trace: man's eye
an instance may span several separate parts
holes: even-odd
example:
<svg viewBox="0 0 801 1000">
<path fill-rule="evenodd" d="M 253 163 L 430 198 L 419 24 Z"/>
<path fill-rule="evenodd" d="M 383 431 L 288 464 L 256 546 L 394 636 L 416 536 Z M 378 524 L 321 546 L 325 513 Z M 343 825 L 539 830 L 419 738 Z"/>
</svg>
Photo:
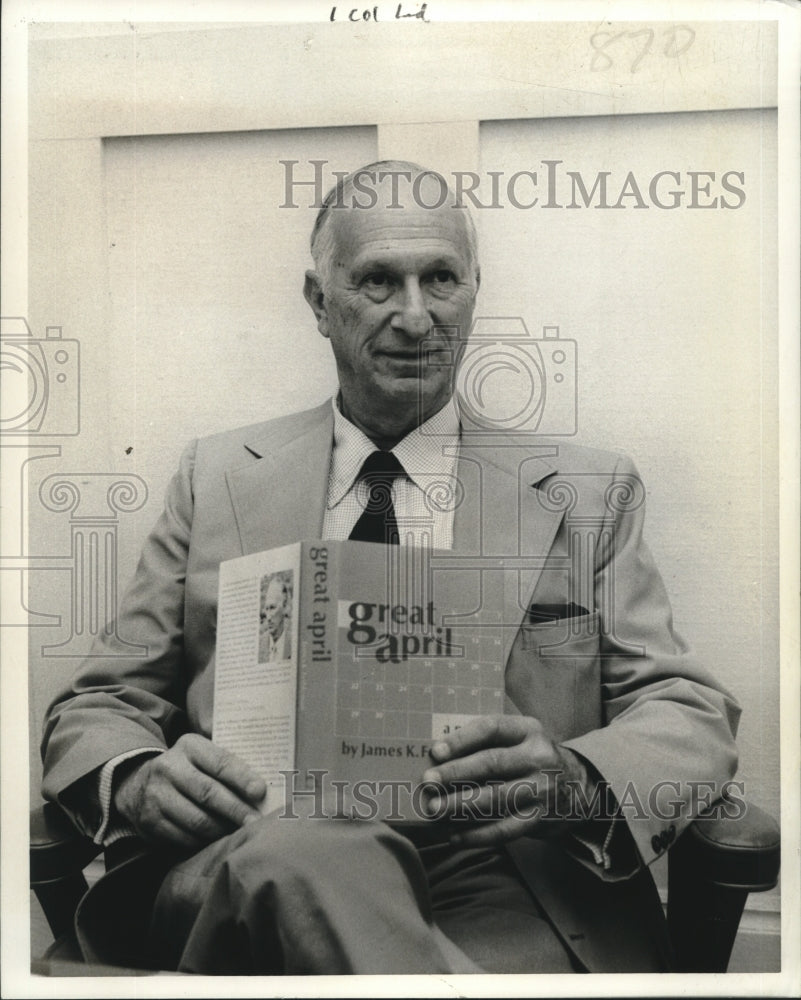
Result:
<svg viewBox="0 0 801 1000">
<path fill-rule="evenodd" d="M 361 289 L 368 296 L 370 300 L 379 303 L 387 301 L 392 295 L 395 289 L 395 282 L 390 274 L 383 272 L 375 272 L 366 276 L 361 283 Z"/>
<path fill-rule="evenodd" d="M 434 272 L 433 277 L 434 283 L 441 284 L 451 283 L 456 281 L 455 275 L 450 270 L 442 269 Z"/>
</svg>

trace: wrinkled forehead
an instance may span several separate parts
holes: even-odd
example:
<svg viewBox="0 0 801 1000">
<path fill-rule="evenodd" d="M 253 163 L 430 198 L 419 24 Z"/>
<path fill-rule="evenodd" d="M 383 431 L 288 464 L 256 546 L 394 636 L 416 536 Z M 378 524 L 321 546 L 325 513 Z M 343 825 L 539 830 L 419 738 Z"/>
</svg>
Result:
<svg viewBox="0 0 801 1000">
<path fill-rule="evenodd" d="M 447 249 L 467 262 L 471 255 L 465 208 L 454 207 L 453 196 L 449 195 L 441 205 L 442 193 L 436 178 L 421 176 L 413 191 L 408 185 L 392 191 L 388 180 L 374 185 L 367 193 L 355 193 L 343 206 L 332 208 L 331 224 L 335 242 L 337 263 L 344 264 L 363 253 L 387 251 L 424 251 L 427 247 L 434 251 Z"/>
</svg>

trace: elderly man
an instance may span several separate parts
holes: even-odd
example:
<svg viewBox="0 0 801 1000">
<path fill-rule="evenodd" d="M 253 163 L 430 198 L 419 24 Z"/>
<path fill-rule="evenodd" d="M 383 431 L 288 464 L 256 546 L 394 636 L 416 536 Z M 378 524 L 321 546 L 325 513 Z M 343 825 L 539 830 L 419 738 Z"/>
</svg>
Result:
<svg viewBox="0 0 801 1000">
<path fill-rule="evenodd" d="M 188 447 L 122 607 L 119 634 L 147 645 L 146 659 L 127 658 L 106 638 L 49 711 L 45 729 L 45 788 L 98 843 L 146 845 L 91 889 L 79 913 L 82 946 L 90 958 L 120 958 L 120 937 L 135 937 L 140 914 L 148 961 L 162 967 L 213 973 L 352 973 L 636 971 L 670 967 L 659 903 L 647 866 L 674 841 L 698 809 L 697 786 L 720 790 L 737 766 L 733 735 L 739 710 L 673 633 L 667 595 L 641 536 L 642 504 L 613 501 L 617 490 L 630 496 L 637 475 L 622 456 L 541 442 L 474 446 L 454 396 L 453 365 L 437 362 L 436 351 L 457 353 L 469 334 L 480 277 L 474 230 L 467 210 L 441 199 L 441 181 L 414 164 L 384 161 L 345 177 L 324 201 L 314 228 L 304 295 L 334 353 L 340 387 L 334 399 L 313 410 L 197 442 Z M 500 565 L 508 557 L 531 556 L 529 566 L 488 575 L 485 599 L 504 609 L 506 713 L 467 724 L 436 742 L 425 777 L 442 789 L 431 808 L 455 811 L 467 785 L 478 807 L 500 794 L 501 809 L 493 818 L 401 832 L 377 821 L 260 815 L 265 783 L 242 762 L 211 742 L 217 571 L 222 560 L 307 538 L 392 540 L 393 525 L 423 513 L 431 520 L 434 547 Z M 464 500 L 433 511 L 425 503 L 425 474 L 453 474 Z M 375 477 L 392 490 L 380 524 L 371 505 Z M 589 524 L 582 564 L 574 573 L 576 531 Z M 555 501 L 571 479 L 576 485 L 571 510 Z M 522 803 L 508 793 L 514 784 L 534 790 Z"/>
</svg>

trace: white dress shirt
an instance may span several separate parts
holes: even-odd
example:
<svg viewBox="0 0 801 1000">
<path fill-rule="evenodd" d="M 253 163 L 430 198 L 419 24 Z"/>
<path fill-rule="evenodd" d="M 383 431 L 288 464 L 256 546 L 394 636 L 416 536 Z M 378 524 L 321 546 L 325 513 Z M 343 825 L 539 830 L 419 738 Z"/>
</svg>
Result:
<svg viewBox="0 0 801 1000">
<path fill-rule="evenodd" d="M 458 495 L 455 474 L 460 436 L 459 415 L 453 398 L 429 419 L 406 435 L 392 450 L 407 474 L 394 480 L 392 498 L 401 544 L 421 545 L 426 535 L 431 548 L 452 549 L 454 512 Z M 334 413 L 334 439 L 322 533 L 324 539 L 346 540 L 366 506 L 369 495 L 368 483 L 358 477 L 365 459 L 376 450 L 376 445 L 342 414 L 336 398 L 332 402 Z"/>
</svg>

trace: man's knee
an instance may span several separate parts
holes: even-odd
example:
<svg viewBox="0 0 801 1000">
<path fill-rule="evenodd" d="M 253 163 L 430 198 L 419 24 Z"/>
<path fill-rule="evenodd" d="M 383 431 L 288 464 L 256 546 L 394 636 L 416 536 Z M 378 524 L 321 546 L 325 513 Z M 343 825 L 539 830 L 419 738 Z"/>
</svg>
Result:
<svg viewBox="0 0 801 1000">
<path fill-rule="evenodd" d="M 304 879 L 315 879 L 329 874 L 340 879 L 349 868 L 357 870 L 370 859 L 380 855 L 391 855 L 402 863 L 419 864 L 419 860 L 410 842 L 385 824 L 374 821 L 303 817 L 291 818 L 274 813 L 248 824 L 232 836 L 227 862 L 231 871 L 245 870 L 252 879 L 257 871 L 270 879 L 300 876 Z"/>
</svg>

